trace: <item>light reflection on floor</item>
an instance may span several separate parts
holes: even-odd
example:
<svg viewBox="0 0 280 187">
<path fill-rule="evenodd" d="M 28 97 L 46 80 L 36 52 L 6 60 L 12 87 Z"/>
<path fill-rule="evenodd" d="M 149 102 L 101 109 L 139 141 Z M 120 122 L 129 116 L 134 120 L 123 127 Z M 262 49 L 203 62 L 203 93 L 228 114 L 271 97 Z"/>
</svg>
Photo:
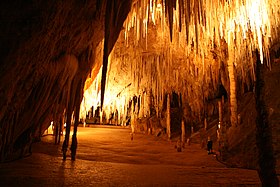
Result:
<svg viewBox="0 0 280 187">
<path fill-rule="evenodd" d="M 51 136 L 44 137 L 42 142 L 35 144 L 32 156 L 27 158 L 10 163 L 0 164 L 0 186 L 235 186 L 239 185 L 246 186 L 260 186 L 260 182 L 256 171 L 243 169 L 227 168 L 216 160 L 213 155 L 209 155 L 196 144 L 192 144 L 184 149 L 182 153 L 176 152 L 174 147 L 175 143 L 157 137 L 140 134 L 136 134 L 133 141 L 130 140 L 130 133 L 129 129 L 118 128 L 80 127 L 78 130 L 78 141 L 77 160 L 73 163 L 69 157 L 63 163 L 61 153 L 61 146 L 55 146 L 53 145 Z"/>
</svg>

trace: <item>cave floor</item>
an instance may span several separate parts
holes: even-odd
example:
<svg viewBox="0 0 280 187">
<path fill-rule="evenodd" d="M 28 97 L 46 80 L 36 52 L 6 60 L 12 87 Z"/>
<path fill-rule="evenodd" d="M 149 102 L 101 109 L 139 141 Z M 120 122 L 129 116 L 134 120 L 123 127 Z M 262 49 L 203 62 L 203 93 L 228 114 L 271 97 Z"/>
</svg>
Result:
<svg viewBox="0 0 280 187">
<path fill-rule="evenodd" d="M 133 142 L 130 138 L 130 131 L 128 128 L 114 127 L 104 127 L 97 126 L 93 127 L 78 127 L 78 144 L 77 157 L 76 161 L 71 161 L 70 156 L 70 150 L 66 161 L 62 161 L 61 145 L 57 146 L 53 144 L 53 137 L 50 135 L 43 137 L 41 142 L 33 144 L 33 154 L 23 159 L 8 163 L 4 163 L 0 165 L 0 186 L 106 186 L 260 186 L 260 181 L 258 177 L 257 171 L 244 169 L 228 168 L 216 160 L 215 155 L 210 155 L 197 144 L 192 144 L 188 146 L 181 152 L 177 152 L 175 148 L 175 141 L 167 141 L 162 138 L 149 135 L 139 134 L 135 134 Z"/>
</svg>

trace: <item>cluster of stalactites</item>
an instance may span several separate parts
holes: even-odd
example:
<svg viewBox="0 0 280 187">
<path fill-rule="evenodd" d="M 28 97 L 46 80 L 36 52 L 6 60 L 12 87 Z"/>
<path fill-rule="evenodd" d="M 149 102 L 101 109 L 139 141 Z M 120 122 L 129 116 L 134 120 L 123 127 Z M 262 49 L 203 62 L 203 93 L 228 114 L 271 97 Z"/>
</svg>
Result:
<svg viewBox="0 0 280 187">
<path fill-rule="evenodd" d="M 155 106 L 156 113 L 160 114 L 164 101 L 165 94 L 173 91 L 182 94 L 182 99 L 194 113 L 199 114 L 205 98 L 212 97 L 221 81 L 220 68 L 226 67 L 226 59 L 231 59 L 235 66 L 239 77 L 244 82 L 254 79 L 254 61 L 253 54 L 255 50 L 259 51 L 261 61 L 265 57 L 269 57 L 270 41 L 278 37 L 277 28 L 279 22 L 278 15 L 279 6 L 276 0 L 242 0 L 232 1 L 212 0 L 208 1 L 186 0 L 142 0 L 135 1 L 124 25 L 125 29 L 123 33 L 125 41 L 123 43 L 127 46 L 115 47 L 111 54 L 111 62 L 106 89 L 104 105 L 107 115 L 116 110 L 123 116 L 127 115 L 127 109 L 134 96 L 138 97 L 141 104 L 139 118 L 150 114 L 149 105 Z M 89 103 L 98 105 L 99 97 L 98 79 L 93 87 L 96 101 Z M 122 73 L 122 79 L 114 78 L 116 74 L 114 70 Z M 117 67 L 122 67 L 123 71 Z"/>
<path fill-rule="evenodd" d="M 174 92 L 181 96 L 182 104 L 182 108 L 189 108 L 194 116 L 199 116 L 203 111 L 203 102 L 205 98 L 214 97 L 213 94 L 217 91 L 217 87 L 220 82 L 220 72 L 219 70 L 221 65 L 212 59 L 205 59 L 209 65 L 204 72 L 199 68 L 202 66 L 202 60 L 198 56 L 189 58 L 183 53 L 173 48 L 159 48 L 157 52 L 147 51 L 138 46 L 131 46 L 128 48 L 119 41 L 110 55 L 110 62 L 103 109 L 102 113 L 108 119 L 112 112 L 118 111 L 118 123 L 122 125 L 129 116 L 134 115 L 138 118 L 142 118 L 152 115 L 156 115 L 161 118 L 166 108 L 166 94 Z M 86 109 L 83 111 L 88 112 L 93 105 L 95 110 L 100 104 L 99 100 L 100 96 L 100 84 L 101 70 L 98 75 L 89 88 L 85 91 L 81 109 Z M 135 102 L 135 96 L 137 104 L 131 108 L 131 101 Z M 155 112 L 151 115 L 151 109 Z M 157 43 L 155 40 L 150 43 Z M 82 114 L 85 118 L 86 113 Z"/>
<path fill-rule="evenodd" d="M 276 28 L 279 23 L 279 5 L 277 0 L 227 0 L 211 0 L 207 1 L 197 0 L 142 0 L 133 2 L 131 11 L 125 23 L 125 39 L 134 38 L 137 42 L 144 39 L 147 46 L 149 41 L 148 26 L 152 23 L 162 33 L 168 33 L 172 42 L 179 43 L 184 42 L 187 47 L 186 53 L 190 53 L 194 52 L 203 58 L 208 55 L 210 46 L 220 47 L 222 39 L 226 41 L 230 53 L 235 53 L 235 64 L 242 63 L 241 56 L 248 56 L 243 52 L 245 48 L 250 48 L 250 52 L 257 50 L 259 51 L 261 62 L 265 57 L 269 58 L 268 48 L 270 47 L 271 37 L 277 38 Z M 135 30 L 133 38 L 129 32 L 133 27 Z M 247 60 L 251 60 L 249 56 Z"/>
<path fill-rule="evenodd" d="M 212 97 L 215 92 L 220 81 L 219 76 L 219 67 L 213 59 L 209 64 L 212 64 L 205 71 L 206 76 L 202 76 L 203 72 L 199 68 L 202 64 L 193 62 L 202 60 L 197 57 L 187 58 L 187 56 L 180 56 L 177 51 L 171 48 L 167 49 L 161 49 L 156 52 L 143 52 L 143 49 L 136 46 L 128 48 L 117 43 L 116 48 L 112 51 L 110 59 L 111 59 L 106 90 L 103 110 L 107 116 L 117 110 L 120 119 L 125 119 L 131 115 L 136 115 L 137 119 L 153 115 L 157 115 L 159 117 L 163 117 L 166 107 L 166 94 L 174 92 L 181 96 L 182 104 L 182 108 L 189 108 L 195 116 L 199 116 L 203 111 L 204 98 Z M 135 101 L 135 96 L 137 104 L 131 108 L 130 103 Z"/>
</svg>

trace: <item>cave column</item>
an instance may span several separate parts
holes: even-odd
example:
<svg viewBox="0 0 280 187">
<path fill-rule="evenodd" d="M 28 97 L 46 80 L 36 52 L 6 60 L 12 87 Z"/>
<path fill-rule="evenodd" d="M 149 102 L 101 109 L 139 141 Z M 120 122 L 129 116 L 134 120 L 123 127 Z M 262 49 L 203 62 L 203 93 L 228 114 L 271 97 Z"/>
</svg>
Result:
<svg viewBox="0 0 280 187">
<path fill-rule="evenodd" d="M 236 90 L 236 86 L 235 69 L 234 63 L 235 59 L 235 55 L 234 50 L 232 46 L 228 46 L 230 47 L 229 51 L 228 64 L 229 80 L 230 84 L 230 118 L 232 128 L 237 126 L 237 107 Z"/>
<path fill-rule="evenodd" d="M 170 107 L 170 94 L 167 94 L 167 116 L 166 121 L 167 119 L 166 123 L 167 127 L 166 133 L 167 132 L 168 139 L 172 138 L 171 137 L 171 122 Z"/>
<path fill-rule="evenodd" d="M 75 160 L 77 147 L 77 129 L 79 122 L 80 107 L 82 95 L 82 90 L 83 84 L 81 83 L 85 81 L 81 80 L 80 81 L 77 87 L 75 96 L 75 117 L 73 133 L 72 138 L 72 143 L 70 148 L 71 152 L 71 160 Z M 93 108 L 92 109 L 93 111 Z"/>
</svg>

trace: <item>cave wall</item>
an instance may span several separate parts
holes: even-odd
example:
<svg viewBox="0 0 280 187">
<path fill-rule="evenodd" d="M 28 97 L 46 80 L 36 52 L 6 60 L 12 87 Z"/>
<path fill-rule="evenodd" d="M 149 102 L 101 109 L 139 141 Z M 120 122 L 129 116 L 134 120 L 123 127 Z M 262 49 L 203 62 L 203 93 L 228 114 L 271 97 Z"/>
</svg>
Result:
<svg viewBox="0 0 280 187">
<path fill-rule="evenodd" d="M 66 2 L 53 0 L 47 1 L 18 0 L 16 1 L 1 1 L 0 32 L 0 109 L 0 160 L 4 161 L 19 148 L 24 146 L 35 133 L 42 133 L 47 128 L 51 121 L 58 119 L 62 116 L 64 110 L 69 113 L 73 113 L 75 106 L 80 104 L 85 81 L 91 69 L 98 68 L 103 64 L 95 61 L 95 50 L 104 37 L 105 31 L 105 18 L 110 21 L 110 25 L 106 25 L 107 28 L 113 27 L 111 31 L 107 29 L 106 33 L 110 32 L 106 47 L 110 49 L 118 35 L 125 17 L 130 9 L 131 1 L 116 0 L 112 1 L 87 1 L 71 0 Z M 109 5 L 111 9 L 110 15 L 105 10 Z M 116 18 L 116 12 L 119 13 Z"/>
<path fill-rule="evenodd" d="M 276 169 L 278 174 L 280 171 L 280 143 L 279 145 L 280 139 L 280 98 L 279 100 L 280 92 L 279 86 L 280 80 L 280 60 L 278 55 L 278 58 L 273 59 L 273 62 L 271 68 L 263 67 L 264 83 L 264 96 L 265 108 L 267 113 L 267 117 L 268 123 L 270 130 L 269 132 L 271 137 L 271 142 L 273 151 L 272 155 L 276 160 Z"/>
</svg>

